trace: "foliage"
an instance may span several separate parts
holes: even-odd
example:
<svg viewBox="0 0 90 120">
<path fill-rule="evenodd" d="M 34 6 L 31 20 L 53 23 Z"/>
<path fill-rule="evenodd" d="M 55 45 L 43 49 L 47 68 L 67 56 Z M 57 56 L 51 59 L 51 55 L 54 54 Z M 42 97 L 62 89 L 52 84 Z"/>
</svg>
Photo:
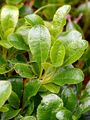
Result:
<svg viewBox="0 0 90 120">
<path fill-rule="evenodd" d="M 1 120 L 8 120 L 12 119 L 17 120 L 72 120 L 79 120 L 82 114 L 83 114 L 90 110 L 90 98 L 89 89 L 90 83 L 88 83 L 86 87 L 82 92 L 82 82 L 84 79 L 84 74 L 82 70 L 74 67 L 74 63 L 81 58 L 85 51 L 88 47 L 88 43 L 83 37 L 81 31 L 77 29 L 77 23 L 74 27 L 73 22 L 66 26 L 66 17 L 70 11 L 71 7 L 70 5 L 64 5 L 63 4 L 68 3 L 72 4 L 72 2 L 66 0 L 61 3 L 63 5 L 62 7 L 58 8 L 58 10 L 54 9 L 53 14 L 50 13 L 52 21 L 50 22 L 44 20 L 43 18 L 36 14 L 37 11 L 33 13 L 29 11 L 30 15 L 26 13 L 20 16 L 20 12 L 23 6 L 22 4 L 23 0 L 6 0 L 7 5 L 5 5 L 1 8 L 0 17 L 0 80 L 0 114 Z M 41 6 L 35 0 L 35 7 Z M 74 4 L 78 4 L 78 0 L 73 2 Z M 42 12 L 46 13 L 50 8 L 45 9 L 47 10 Z M 72 23 L 72 27 L 68 26 Z M 51 3 L 53 1 L 47 0 Z M 45 4 L 44 2 L 40 4 Z M 56 1 L 59 3 L 59 0 Z"/>
</svg>

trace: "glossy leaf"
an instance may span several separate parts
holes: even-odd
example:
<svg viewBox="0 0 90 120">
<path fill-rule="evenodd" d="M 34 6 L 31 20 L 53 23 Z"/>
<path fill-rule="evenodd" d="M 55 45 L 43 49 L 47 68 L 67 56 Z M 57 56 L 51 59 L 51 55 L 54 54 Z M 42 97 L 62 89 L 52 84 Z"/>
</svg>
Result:
<svg viewBox="0 0 90 120">
<path fill-rule="evenodd" d="M 36 25 L 41 25 L 39 24 L 44 25 L 43 19 L 39 16 L 35 14 L 32 14 L 25 16 L 26 23 L 33 26 Z"/>
<path fill-rule="evenodd" d="M 8 49 L 12 47 L 12 45 L 7 41 L 9 40 L 0 40 L 0 45 L 3 47 Z"/>
<path fill-rule="evenodd" d="M 27 109 L 25 109 L 25 116 L 29 116 L 33 113 L 34 109 L 34 101 L 30 101 L 28 104 Z"/>
<path fill-rule="evenodd" d="M 59 93 L 60 89 L 60 86 L 54 85 L 56 84 L 49 83 L 44 85 L 43 85 L 46 89 L 53 93 Z"/>
<path fill-rule="evenodd" d="M 48 30 L 45 26 L 40 25 L 36 25 L 38 26 L 34 26 L 30 31 L 29 34 L 28 41 L 32 55 L 33 55 L 33 59 L 38 63 L 40 64 L 46 61 L 48 56 L 51 44 L 51 39 L 50 34 Z"/>
<path fill-rule="evenodd" d="M 35 79 L 37 80 L 32 80 L 26 83 L 24 90 L 24 103 L 26 106 L 28 99 L 29 101 L 31 97 L 36 95 L 41 85 L 41 84 L 40 80 L 39 80 Z"/>
<path fill-rule="evenodd" d="M 76 107 L 78 102 L 77 103 L 77 98 L 75 92 L 74 93 L 73 89 L 67 88 L 63 90 L 61 94 L 61 97 L 64 103 L 64 105 L 68 110 L 73 111 L 74 111 Z"/>
<path fill-rule="evenodd" d="M 12 29 L 12 33 L 13 32 L 17 24 L 18 20 L 19 12 L 17 7 L 9 5 L 6 5 L 2 8 L 1 13 L 1 25 L 4 32 L 8 30 L 8 29 Z"/>
<path fill-rule="evenodd" d="M 87 85 L 86 84 L 86 88 L 82 91 L 81 97 L 81 100 L 87 97 L 90 97 L 90 80 Z"/>
<path fill-rule="evenodd" d="M 81 57 L 88 46 L 88 42 L 84 40 L 82 40 L 82 36 L 79 32 L 75 30 L 71 30 L 71 31 L 63 33 L 60 35 L 59 40 L 64 44 L 66 51 L 65 61 L 64 64 L 65 66 L 73 63 L 79 59 Z"/>
<path fill-rule="evenodd" d="M 57 112 L 56 117 L 58 120 L 72 120 L 72 113 L 68 110 L 64 108 L 62 109 L 61 110 Z"/>
<path fill-rule="evenodd" d="M 18 96 L 20 100 L 22 97 L 23 85 L 23 79 L 21 78 L 13 78 L 11 79 L 10 77 L 10 80 L 12 85 L 12 89 Z"/>
<path fill-rule="evenodd" d="M 9 107 L 9 111 L 6 112 L 2 114 L 2 115 L 1 119 L 4 120 L 8 120 L 12 119 L 16 116 L 17 116 L 20 111 L 20 109 L 16 110 L 13 109 Z"/>
<path fill-rule="evenodd" d="M 16 48 L 16 49 L 29 51 L 29 47 L 24 41 L 24 40 L 21 35 L 14 33 L 8 36 L 8 40 L 12 46 Z"/>
<path fill-rule="evenodd" d="M 32 70 L 33 69 L 29 66 L 31 65 L 21 63 L 17 63 L 17 65 L 16 63 L 14 67 L 16 72 L 21 76 L 25 78 L 30 78 L 34 77 Z"/>
<path fill-rule="evenodd" d="M 17 34 L 21 35 L 25 43 L 28 45 L 28 36 L 30 28 L 30 26 L 23 26 L 19 27 L 16 31 L 16 35 Z"/>
<path fill-rule="evenodd" d="M 0 108 L 1 108 L 9 97 L 11 93 L 12 89 L 10 82 L 6 81 L 0 81 Z"/>
<path fill-rule="evenodd" d="M 56 34 L 56 36 L 60 34 L 58 33 L 61 33 L 65 24 L 66 24 L 66 19 L 65 18 L 66 16 L 69 12 L 71 8 L 70 5 L 65 5 L 61 7 L 60 7 L 56 12 L 54 16 L 52 24 L 53 26 L 53 32 L 55 36 Z"/>
<path fill-rule="evenodd" d="M 82 71 L 80 69 L 76 68 L 60 68 L 62 69 L 58 70 L 51 80 L 52 82 L 58 85 L 72 84 L 77 84 L 83 81 L 84 79 L 84 75 Z"/>
<path fill-rule="evenodd" d="M 57 96 L 58 95 L 52 94 L 50 94 L 44 97 L 43 98 L 39 106 L 38 105 L 37 114 L 37 120 L 46 120 L 47 117 L 47 120 L 57 120 L 56 117 L 56 113 L 62 106 L 63 108 L 63 104 L 62 99 Z"/>
<path fill-rule="evenodd" d="M 6 63 L 6 61 L 4 57 L 2 57 L 4 56 L 0 54 L 0 66 L 7 64 Z"/>
<path fill-rule="evenodd" d="M 10 106 L 14 108 L 19 109 L 20 103 L 20 101 L 16 93 L 12 91 L 12 92 L 8 100 Z"/>
<path fill-rule="evenodd" d="M 27 116 L 20 119 L 21 120 L 36 120 L 36 118 L 32 116 Z"/>
<path fill-rule="evenodd" d="M 61 42 L 57 40 L 56 42 L 55 40 L 55 42 L 51 49 L 50 54 L 51 61 L 54 66 L 57 67 L 61 66 L 63 64 L 65 55 L 65 48 Z"/>
<path fill-rule="evenodd" d="M 3 105 L 0 109 L 0 112 L 7 112 L 9 109 L 7 105 Z"/>
<path fill-rule="evenodd" d="M 86 97 L 85 100 L 84 98 L 79 107 L 80 111 L 79 115 L 87 112 L 90 110 L 90 97 Z"/>
<path fill-rule="evenodd" d="M 6 0 L 7 5 L 8 4 L 15 5 L 20 3 L 24 0 Z"/>
</svg>

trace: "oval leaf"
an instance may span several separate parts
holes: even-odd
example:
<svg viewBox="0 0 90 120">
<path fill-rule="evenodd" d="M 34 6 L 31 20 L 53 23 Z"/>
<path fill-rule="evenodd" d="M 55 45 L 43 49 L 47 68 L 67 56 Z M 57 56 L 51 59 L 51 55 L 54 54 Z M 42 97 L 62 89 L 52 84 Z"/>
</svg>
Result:
<svg viewBox="0 0 90 120">
<path fill-rule="evenodd" d="M 55 41 L 55 42 L 51 49 L 50 54 L 51 61 L 54 66 L 57 67 L 61 66 L 63 63 L 65 55 L 65 48 L 61 42 L 59 41 Z"/>
<path fill-rule="evenodd" d="M 46 120 L 47 117 L 47 120 L 57 120 L 55 114 L 56 116 L 56 113 L 58 110 L 59 109 L 63 106 L 63 103 L 61 98 L 54 94 L 50 94 L 48 95 L 43 97 L 43 98 L 40 105 L 38 106 L 37 113 L 37 120 Z"/>
<path fill-rule="evenodd" d="M 18 4 L 24 0 L 6 0 L 6 3 L 9 4 L 15 5 Z"/>
<path fill-rule="evenodd" d="M 82 71 L 80 69 L 76 68 L 63 68 L 59 69 L 53 77 L 52 80 L 52 82 L 58 85 L 72 84 L 77 84 L 83 81 L 84 79 L 84 75 Z"/>
<path fill-rule="evenodd" d="M 30 100 L 31 97 L 36 95 L 41 85 L 41 84 L 40 80 L 39 80 L 35 79 L 37 80 L 32 80 L 26 83 L 24 90 L 24 105 L 26 105 L 28 100 Z"/>
<path fill-rule="evenodd" d="M 6 81 L 0 81 L 0 108 L 1 108 L 9 97 L 11 93 L 12 89 L 10 82 Z"/>
<path fill-rule="evenodd" d="M 17 49 L 21 50 L 25 50 L 29 51 L 29 47 L 24 41 L 24 40 L 21 35 L 14 33 L 12 35 L 11 33 L 8 37 L 8 40 L 12 46 L 16 48 Z"/>
<path fill-rule="evenodd" d="M 88 46 L 88 42 L 84 40 L 82 40 L 82 36 L 79 32 L 75 30 L 71 30 L 71 31 L 63 33 L 60 35 L 59 39 L 64 45 L 66 50 L 65 59 L 65 60 L 64 64 L 65 66 L 73 63 L 79 59 L 82 55 Z"/>
<path fill-rule="evenodd" d="M 28 64 L 18 63 L 16 65 L 15 63 L 14 69 L 15 67 L 15 71 L 21 76 L 25 78 L 29 78 L 33 77 L 33 74 L 32 69 Z"/>
<path fill-rule="evenodd" d="M 8 100 L 10 106 L 14 108 L 19 109 L 20 103 L 19 97 L 18 97 L 16 93 L 12 91 L 12 92 Z"/>
<path fill-rule="evenodd" d="M 73 89 L 69 88 L 66 88 L 62 91 L 61 96 L 61 97 L 64 103 L 64 105 L 68 110 L 73 111 L 74 111 L 76 107 L 78 102 L 77 103 L 77 98 L 75 92 L 74 93 Z"/>
<path fill-rule="evenodd" d="M 46 61 L 48 56 L 51 44 L 51 38 L 50 34 L 48 30 L 45 26 L 39 25 L 37 26 L 35 26 L 30 30 L 28 40 L 31 52 L 33 56 L 33 58 L 36 62 L 40 64 Z"/>
<path fill-rule="evenodd" d="M 28 36 L 30 28 L 30 26 L 23 26 L 19 27 L 16 31 L 16 35 L 17 34 L 21 35 L 25 43 L 28 45 Z"/>
<path fill-rule="evenodd" d="M 69 12 L 71 8 L 70 5 L 65 5 L 61 7 L 56 11 L 56 12 L 54 16 L 52 26 L 53 24 L 53 29 L 54 35 L 57 35 L 55 36 L 59 35 L 60 32 L 62 32 L 63 28 L 66 23 L 66 17 L 65 19 L 66 16 Z"/>
<path fill-rule="evenodd" d="M 4 32 L 8 30 L 8 29 L 12 29 L 12 32 L 14 30 L 16 26 L 18 21 L 19 11 L 17 7 L 9 5 L 7 5 L 3 7 L 1 11 L 1 25 Z"/>
<path fill-rule="evenodd" d="M 72 113 L 68 110 L 64 108 L 62 109 L 58 112 L 57 111 L 56 118 L 59 120 L 72 120 Z"/>
<path fill-rule="evenodd" d="M 36 25 L 40 25 L 38 24 L 44 25 L 43 19 L 39 16 L 35 14 L 31 14 L 26 16 L 25 17 L 26 23 L 28 23 L 28 24 L 33 26 Z"/>
</svg>

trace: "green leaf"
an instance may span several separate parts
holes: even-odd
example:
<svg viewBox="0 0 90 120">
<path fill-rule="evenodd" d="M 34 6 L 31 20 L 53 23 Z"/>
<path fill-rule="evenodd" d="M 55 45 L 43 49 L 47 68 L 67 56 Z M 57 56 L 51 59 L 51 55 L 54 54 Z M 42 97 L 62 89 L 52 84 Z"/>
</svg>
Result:
<svg viewBox="0 0 90 120">
<path fill-rule="evenodd" d="M 25 16 L 26 23 L 33 26 L 36 25 L 41 25 L 39 24 L 44 25 L 43 19 L 39 16 L 35 14 L 32 14 Z"/>
<path fill-rule="evenodd" d="M 66 17 L 65 19 L 66 16 L 69 12 L 71 8 L 70 5 L 65 5 L 61 7 L 60 7 L 56 12 L 53 18 L 52 26 L 54 27 L 52 27 L 53 33 L 54 36 L 58 36 L 60 32 L 61 33 L 63 29 L 63 28 L 66 23 Z"/>
<path fill-rule="evenodd" d="M 23 85 L 23 79 L 21 78 L 11 78 L 9 79 L 11 82 L 12 85 L 12 89 L 18 96 L 20 100 L 22 97 Z"/>
<path fill-rule="evenodd" d="M 9 107 L 9 111 L 6 112 L 2 114 L 1 119 L 4 120 L 9 120 L 13 118 L 18 115 L 18 114 L 20 111 L 20 109 L 16 110 L 13 109 Z"/>
<path fill-rule="evenodd" d="M 57 68 L 53 67 L 53 65 L 47 62 L 46 62 L 42 64 L 42 68 L 43 68 L 45 72 L 43 76 L 42 74 L 42 84 L 44 84 L 44 85 L 51 82 L 51 78 L 52 78 L 56 71 L 56 69 Z"/>
<path fill-rule="evenodd" d="M 56 117 L 58 120 L 72 120 L 72 113 L 68 110 L 64 108 L 62 109 L 61 110 L 57 112 Z"/>
<path fill-rule="evenodd" d="M 0 54 L 0 66 L 7 64 L 6 63 L 6 61 L 4 57 L 2 57 L 4 56 Z"/>
<path fill-rule="evenodd" d="M 39 106 L 38 105 L 37 114 L 37 120 L 47 120 L 45 119 L 50 120 L 57 120 L 56 117 L 56 113 L 62 106 L 63 108 L 63 103 L 61 98 L 54 94 L 50 94 L 48 95 L 43 97 L 43 98 Z"/>
<path fill-rule="evenodd" d="M 81 100 L 87 97 L 90 97 L 90 80 L 87 85 L 86 84 L 86 88 L 82 91 L 81 97 Z"/>
<path fill-rule="evenodd" d="M 9 72 L 12 71 L 13 67 L 12 68 L 11 64 L 6 64 L 1 66 L 0 67 L 0 74 L 4 74 Z"/>
<path fill-rule="evenodd" d="M 34 11 L 32 7 L 25 5 L 23 5 L 19 10 L 20 17 L 23 18 L 27 15 L 32 14 Z"/>
<path fill-rule="evenodd" d="M 6 81 L 0 81 L 0 108 L 1 108 L 9 97 L 11 93 L 12 89 L 10 82 Z"/>
<path fill-rule="evenodd" d="M 30 30 L 30 26 L 22 26 L 18 28 L 15 33 L 21 35 L 25 43 L 28 45 L 28 35 Z"/>
<path fill-rule="evenodd" d="M 65 32 L 60 35 L 59 40 L 64 44 L 66 52 L 65 56 L 65 60 L 64 65 L 66 66 L 73 63 L 79 59 L 82 55 L 88 46 L 88 42 L 84 40 L 82 40 L 82 36 L 79 32 L 75 30 L 70 30 L 72 31 Z"/>
<path fill-rule="evenodd" d="M 6 3 L 9 4 L 15 5 L 20 3 L 24 0 L 6 0 Z"/>
<path fill-rule="evenodd" d="M 36 120 L 36 118 L 32 116 L 27 116 L 20 119 L 21 120 Z"/>
<path fill-rule="evenodd" d="M 59 93 L 60 89 L 60 86 L 58 86 L 52 83 L 48 83 L 48 84 L 43 85 L 46 89 L 53 93 Z"/>
<path fill-rule="evenodd" d="M 57 39 L 51 49 L 50 54 L 51 61 L 54 66 L 57 67 L 61 66 L 63 64 L 65 55 L 65 48 L 62 43 L 58 40 Z"/>
<path fill-rule="evenodd" d="M 29 51 L 29 47 L 25 42 L 21 35 L 14 33 L 12 35 L 11 33 L 8 37 L 8 40 L 12 46 L 16 48 L 16 49 Z"/>
<path fill-rule="evenodd" d="M 63 68 L 59 69 L 56 73 L 56 75 L 55 73 L 52 79 L 51 77 L 51 81 L 56 84 L 59 85 L 72 84 L 77 84 L 83 81 L 84 79 L 84 75 L 82 71 L 80 69 L 76 68 Z"/>
<path fill-rule="evenodd" d="M 8 49 L 12 47 L 12 45 L 7 41 L 9 40 L 0 40 L 0 45 L 3 46 L 3 47 Z"/>
<path fill-rule="evenodd" d="M 25 109 L 25 116 L 28 116 L 32 114 L 34 110 L 34 101 L 30 101 L 28 107 L 27 105 L 27 109 Z"/>
<path fill-rule="evenodd" d="M 5 105 L 0 108 L 0 112 L 6 112 L 10 109 L 6 106 L 8 105 Z"/>
<path fill-rule="evenodd" d="M 12 33 L 13 32 L 17 24 L 18 20 L 19 12 L 17 7 L 9 5 L 6 5 L 2 8 L 1 13 L 1 25 L 4 32 L 8 30 L 8 29 L 12 29 Z"/>
<path fill-rule="evenodd" d="M 36 95 L 41 85 L 41 84 L 40 80 L 34 79 L 36 80 L 32 80 L 26 83 L 24 90 L 24 96 L 23 94 L 24 98 L 24 103 L 26 106 L 28 99 L 29 101 L 31 97 Z"/>
<path fill-rule="evenodd" d="M 50 34 L 48 30 L 45 26 L 40 25 L 36 25 L 38 26 L 35 26 L 31 29 L 29 34 L 28 41 L 32 55 L 33 55 L 33 58 L 36 62 L 40 64 L 45 62 L 47 59 L 49 52 L 51 44 L 51 38 Z"/>
<path fill-rule="evenodd" d="M 78 116 L 80 116 L 80 115 L 85 113 L 89 111 L 90 109 L 90 97 L 87 97 L 84 99 L 83 100 L 79 106 L 79 108 L 78 108 L 80 112 L 79 112 Z"/>
<path fill-rule="evenodd" d="M 14 108 L 19 109 L 20 105 L 20 101 L 16 93 L 12 91 L 12 92 L 8 100 L 10 106 Z"/>
<path fill-rule="evenodd" d="M 69 110 L 73 112 L 74 111 L 76 107 L 78 102 L 77 99 L 75 92 L 74 93 L 73 89 L 69 88 L 66 88 L 62 91 L 61 96 L 61 97 L 64 103 L 64 106 Z"/>
<path fill-rule="evenodd" d="M 20 63 L 16 63 L 18 64 L 15 64 L 14 68 L 17 73 L 21 76 L 25 78 L 30 78 L 34 77 L 31 66 L 27 64 Z"/>
</svg>

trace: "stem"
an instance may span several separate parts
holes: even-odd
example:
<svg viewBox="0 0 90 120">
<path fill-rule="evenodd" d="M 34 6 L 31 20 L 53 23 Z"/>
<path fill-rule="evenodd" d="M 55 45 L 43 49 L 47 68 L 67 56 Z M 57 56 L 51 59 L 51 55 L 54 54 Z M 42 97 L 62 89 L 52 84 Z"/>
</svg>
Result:
<svg viewBox="0 0 90 120">
<path fill-rule="evenodd" d="M 7 53 L 7 49 L 3 47 L 3 56 L 6 61 Z"/>
<path fill-rule="evenodd" d="M 41 7 L 37 10 L 34 12 L 36 14 L 42 10 L 46 8 L 51 7 L 60 6 L 62 4 L 48 4 L 46 5 Z"/>
<path fill-rule="evenodd" d="M 86 8 L 85 21 L 84 32 L 86 32 L 86 29 L 87 31 L 89 21 L 88 16 L 88 0 L 84 0 L 86 1 Z"/>
</svg>

